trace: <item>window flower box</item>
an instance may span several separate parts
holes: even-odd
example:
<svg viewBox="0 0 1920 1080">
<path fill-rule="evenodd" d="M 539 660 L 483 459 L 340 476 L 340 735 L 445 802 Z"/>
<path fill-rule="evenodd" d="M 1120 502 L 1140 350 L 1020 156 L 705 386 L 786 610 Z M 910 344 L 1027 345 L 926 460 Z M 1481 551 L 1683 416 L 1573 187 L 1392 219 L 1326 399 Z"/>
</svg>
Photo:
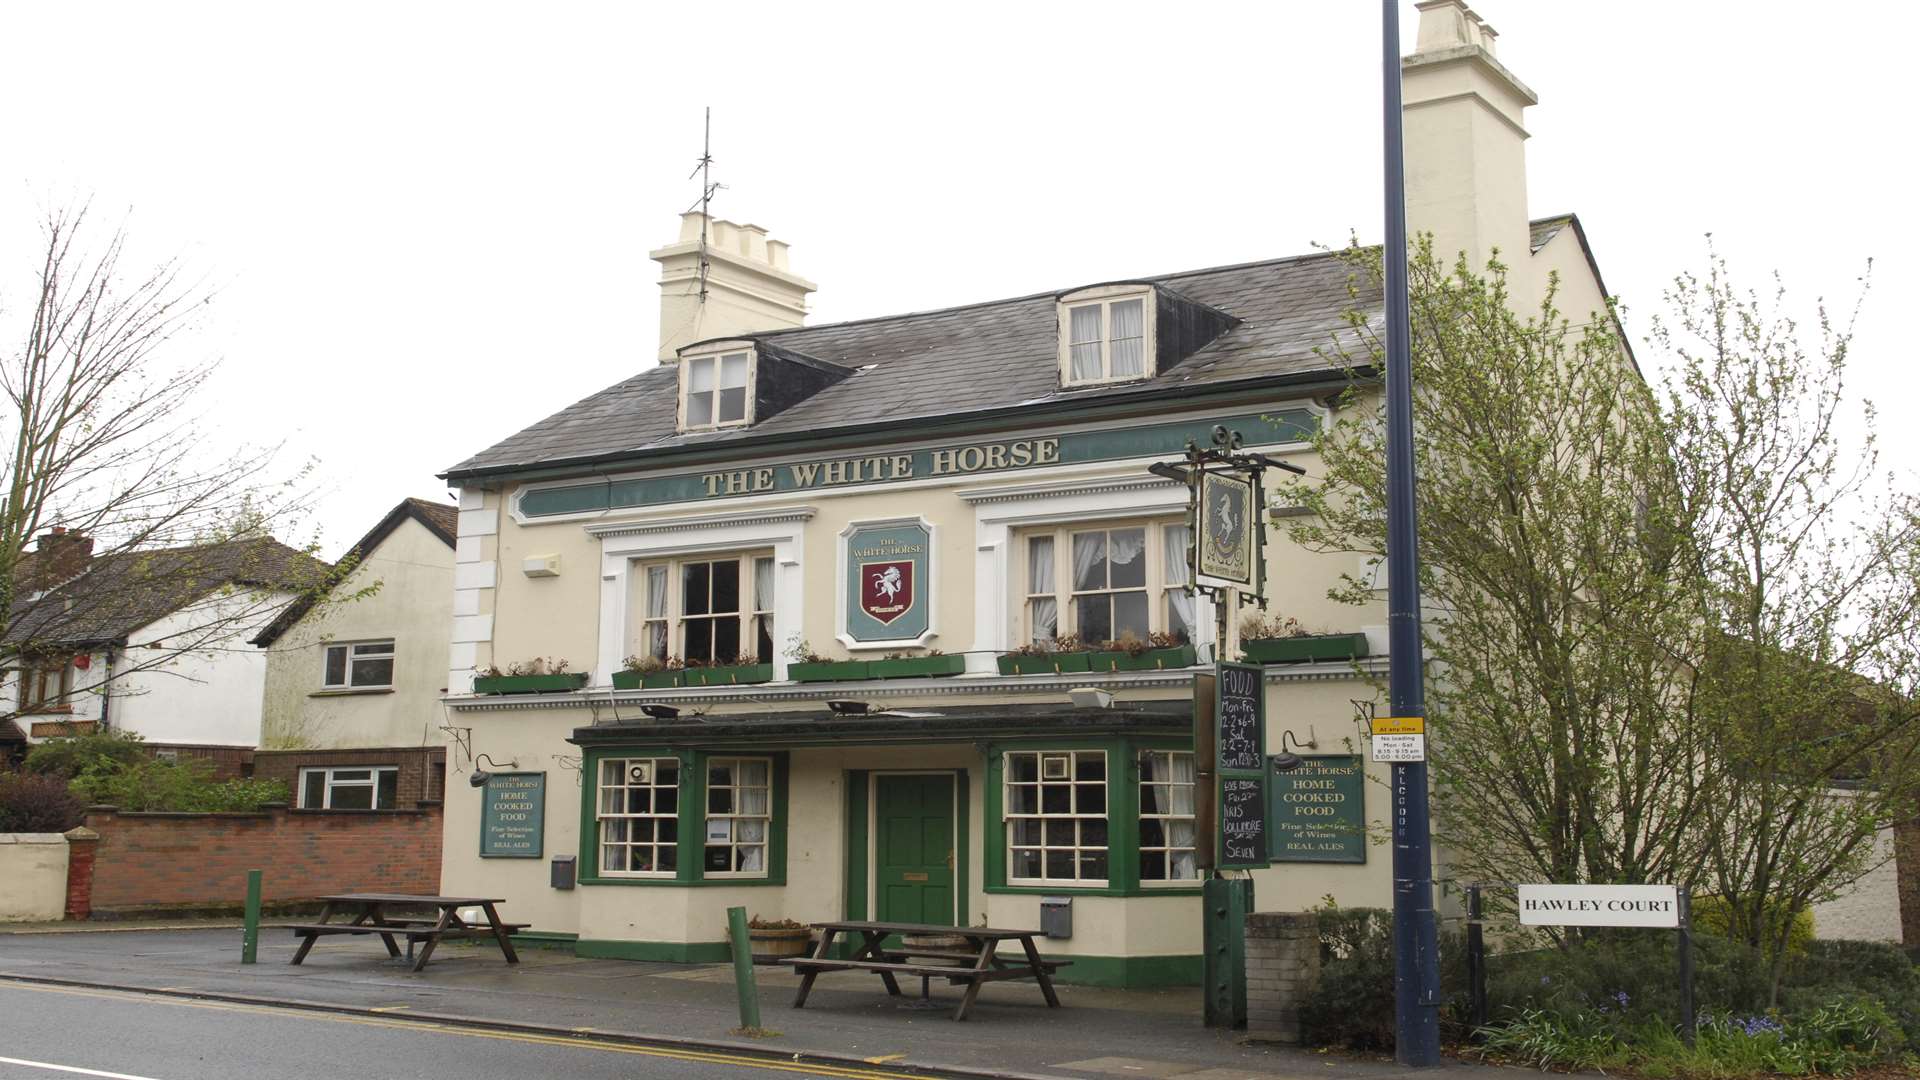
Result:
<svg viewBox="0 0 1920 1080">
<path fill-rule="evenodd" d="M 788 674 L 792 680 L 800 682 L 822 682 L 867 680 L 874 677 L 869 670 L 869 661 L 841 661 L 795 662 L 788 664 Z"/>
<path fill-rule="evenodd" d="M 965 671 L 965 659 L 963 655 L 943 655 L 937 655 L 868 661 L 867 666 L 872 678 L 878 679 L 956 675 Z"/>
<path fill-rule="evenodd" d="M 1090 671 L 1092 653 L 1083 651 L 1042 654 L 1022 654 L 1014 653 L 1002 654 L 997 660 L 1002 675 L 1053 674 Z"/>
<path fill-rule="evenodd" d="M 1144 671 L 1184 668 L 1193 666 L 1196 661 L 1195 649 L 1190 644 L 1171 648 L 1148 649 L 1136 654 L 1125 651 L 1101 651 L 1092 653 L 1090 670 L 1097 672 Z"/>
<path fill-rule="evenodd" d="M 771 682 L 772 676 L 772 663 L 689 668 L 680 673 L 684 676 L 684 685 L 690 687 L 750 684 Z"/>
<path fill-rule="evenodd" d="M 684 685 L 684 672 L 680 670 L 639 671 L 631 670 L 624 670 L 613 673 L 612 685 L 619 690 L 680 688 Z"/>
<path fill-rule="evenodd" d="M 1242 651 L 1246 661 L 1262 663 L 1280 663 L 1351 660 L 1368 657 L 1369 649 L 1366 634 L 1349 633 L 1243 640 Z"/>
<path fill-rule="evenodd" d="M 585 686 L 589 678 L 588 672 L 530 675 L 511 675 L 479 677 L 474 680 L 473 689 L 476 694 L 517 694 L 563 692 L 577 690 Z"/>
</svg>

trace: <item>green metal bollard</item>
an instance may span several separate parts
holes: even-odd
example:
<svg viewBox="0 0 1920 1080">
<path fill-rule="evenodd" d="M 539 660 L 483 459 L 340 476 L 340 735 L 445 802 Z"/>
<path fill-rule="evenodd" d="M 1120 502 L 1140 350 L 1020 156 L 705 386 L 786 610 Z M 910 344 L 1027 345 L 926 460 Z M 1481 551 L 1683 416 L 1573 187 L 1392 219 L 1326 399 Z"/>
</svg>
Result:
<svg viewBox="0 0 1920 1080">
<path fill-rule="evenodd" d="M 262 871 L 258 869 L 248 870 L 247 889 L 244 916 L 243 945 L 241 963 L 246 964 L 256 963 L 256 957 L 261 909 Z"/>
<path fill-rule="evenodd" d="M 738 906 L 727 909 L 735 970 L 741 1028 L 749 1030 L 761 1028 L 746 909 Z"/>
</svg>

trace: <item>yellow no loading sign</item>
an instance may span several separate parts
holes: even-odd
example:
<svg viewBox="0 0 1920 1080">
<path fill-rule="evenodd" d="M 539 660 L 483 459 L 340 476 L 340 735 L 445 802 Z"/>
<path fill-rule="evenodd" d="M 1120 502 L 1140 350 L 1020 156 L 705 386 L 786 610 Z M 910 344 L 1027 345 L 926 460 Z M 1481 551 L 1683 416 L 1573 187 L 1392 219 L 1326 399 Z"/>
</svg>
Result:
<svg viewBox="0 0 1920 1080">
<path fill-rule="evenodd" d="M 1386 717 L 1371 719 L 1371 733 L 1376 736 L 1385 735 L 1425 735 L 1425 717 Z"/>
</svg>

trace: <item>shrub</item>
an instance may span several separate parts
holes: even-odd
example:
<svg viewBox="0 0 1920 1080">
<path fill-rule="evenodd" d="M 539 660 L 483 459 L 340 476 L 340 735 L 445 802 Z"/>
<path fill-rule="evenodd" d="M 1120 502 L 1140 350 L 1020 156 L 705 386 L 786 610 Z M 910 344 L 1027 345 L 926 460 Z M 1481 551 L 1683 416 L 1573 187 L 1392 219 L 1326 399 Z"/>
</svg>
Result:
<svg viewBox="0 0 1920 1080">
<path fill-rule="evenodd" d="M 1393 911 L 1379 908 L 1339 908 L 1330 902 L 1316 911 L 1321 945 L 1321 976 L 1318 984 L 1301 1004 L 1301 1022 L 1308 1042 L 1360 1050 L 1388 1051 L 1394 1047 L 1395 1015 Z M 1466 980 L 1464 938 L 1456 933 L 1441 933 L 1439 942 L 1442 994 L 1455 1000 L 1450 1026 L 1457 1030 L 1465 1011 Z"/>
<path fill-rule="evenodd" d="M 30 772 L 70 779 L 84 775 L 112 773 L 147 760 L 149 755 L 139 734 L 111 728 L 82 735 L 47 740 L 33 747 L 25 758 L 25 768 Z"/>
<path fill-rule="evenodd" d="M 31 773 L 0 773 L 0 832 L 65 832 L 81 823 L 84 806 L 69 790 L 62 778 Z"/>
<path fill-rule="evenodd" d="M 1730 906 L 1724 898 L 1717 896 L 1700 896 L 1692 899 L 1690 908 L 1691 926 L 1701 934 L 1726 938 L 1732 936 L 1732 923 Z M 1788 955 L 1802 953 L 1814 939 L 1815 927 L 1812 911 L 1803 909 L 1793 917 L 1786 944 Z M 1769 901 L 1764 906 L 1764 917 L 1769 926 L 1777 926 L 1786 918 L 1782 905 Z"/>
<path fill-rule="evenodd" d="M 253 812 L 268 803 L 289 801 L 287 785 L 277 780 L 239 779 L 215 782 L 211 765 L 203 760 L 189 759 L 176 762 L 148 760 L 117 772 L 81 776 L 71 783 L 75 793 L 90 803 L 109 804 L 126 811 L 217 812 Z"/>
</svg>

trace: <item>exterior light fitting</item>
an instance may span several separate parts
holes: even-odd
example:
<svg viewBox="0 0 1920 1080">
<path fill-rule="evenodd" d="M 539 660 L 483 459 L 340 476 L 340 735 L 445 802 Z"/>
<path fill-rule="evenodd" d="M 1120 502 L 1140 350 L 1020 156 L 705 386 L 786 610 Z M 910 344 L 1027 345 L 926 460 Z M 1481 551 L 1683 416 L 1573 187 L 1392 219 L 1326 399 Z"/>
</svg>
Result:
<svg viewBox="0 0 1920 1080">
<path fill-rule="evenodd" d="M 1069 699 L 1076 708 L 1089 708 L 1106 709 L 1111 708 L 1114 702 L 1114 695 L 1109 691 L 1094 687 L 1071 688 L 1068 693 Z"/>
<path fill-rule="evenodd" d="M 829 700 L 827 703 L 829 710 L 838 715 L 865 715 L 875 710 L 868 702 L 853 700 Z"/>
<path fill-rule="evenodd" d="M 1290 730 L 1282 729 L 1282 752 L 1271 757 L 1272 768 L 1280 772 L 1292 772 L 1302 767 L 1306 761 L 1298 754 L 1290 751 L 1286 748 L 1290 742 L 1297 748 L 1312 748 L 1312 743 L 1303 744 L 1294 738 Z"/>
<path fill-rule="evenodd" d="M 659 703 L 644 703 L 639 706 L 645 716 L 655 719 L 672 719 L 678 717 L 679 709 L 673 706 Z"/>
</svg>

